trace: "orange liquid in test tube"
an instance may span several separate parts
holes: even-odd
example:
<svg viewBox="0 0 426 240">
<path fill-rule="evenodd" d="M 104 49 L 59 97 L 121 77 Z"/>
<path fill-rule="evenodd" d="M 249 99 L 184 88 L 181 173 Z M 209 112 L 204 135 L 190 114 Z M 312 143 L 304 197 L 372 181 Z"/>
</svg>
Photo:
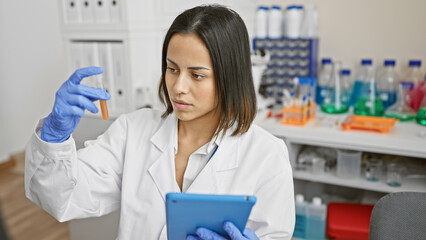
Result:
<svg viewBox="0 0 426 240">
<path fill-rule="evenodd" d="M 109 116 L 108 111 L 107 104 L 105 100 L 99 100 L 100 104 L 101 111 L 102 115 L 102 119 L 104 120 L 108 120 Z"/>
<path fill-rule="evenodd" d="M 99 100 L 101 111 L 103 121 L 104 120 L 108 120 L 109 118 L 108 110 L 106 101 L 104 100 Z M 100 76 L 97 76 L 97 84 L 98 88 L 105 90 L 102 80 Z"/>
</svg>

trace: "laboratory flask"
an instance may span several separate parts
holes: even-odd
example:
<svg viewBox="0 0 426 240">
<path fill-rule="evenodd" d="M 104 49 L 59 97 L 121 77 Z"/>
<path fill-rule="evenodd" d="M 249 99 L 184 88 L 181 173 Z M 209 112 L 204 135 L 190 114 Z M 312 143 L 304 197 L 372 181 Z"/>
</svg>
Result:
<svg viewBox="0 0 426 240">
<path fill-rule="evenodd" d="M 333 63 L 333 67 L 332 76 L 326 96 L 324 99 L 323 104 L 321 104 L 321 110 L 326 113 L 335 114 L 346 113 L 349 109 L 348 105 L 344 104 L 342 101 L 342 96 L 343 90 L 340 79 L 341 66 L 341 62 L 340 61 L 336 61 Z"/>
<path fill-rule="evenodd" d="M 419 110 L 416 116 L 416 122 L 421 125 L 426 126 L 426 94 L 423 98 L 423 99 L 419 108 Z"/>
<path fill-rule="evenodd" d="M 342 69 L 341 72 L 341 76 L 342 98 L 342 103 L 347 105 L 349 106 L 350 95 L 351 93 L 352 88 L 351 71 L 350 69 Z"/>
<path fill-rule="evenodd" d="M 359 97 L 360 97 L 362 89 L 364 88 L 364 85 L 368 85 L 367 76 L 369 70 L 373 68 L 371 59 L 362 59 L 361 62 L 361 66 L 359 70 L 356 74 L 355 79 L 353 86 L 349 103 L 350 106 L 354 106 Z"/>
<path fill-rule="evenodd" d="M 417 111 L 419 107 L 423 95 L 421 89 L 424 83 L 423 79 L 423 75 L 420 68 L 421 68 L 421 61 L 419 60 L 410 60 L 409 62 L 409 66 L 408 71 L 405 77 L 403 78 L 402 83 L 404 83 L 408 88 L 405 90 L 407 91 L 410 98 L 408 98 L 409 102 L 406 103 L 415 111 Z"/>
<path fill-rule="evenodd" d="M 329 58 L 323 58 L 321 63 L 322 63 L 321 69 L 320 69 L 318 78 L 318 82 L 316 88 L 315 99 L 317 104 L 320 105 L 323 103 L 325 97 L 330 86 L 332 73 L 332 60 Z"/>
<path fill-rule="evenodd" d="M 362 85 L 361 87 L 359 96 L 356 101 L 354 108 L 354 114 L 358 115 L 377 116 L 382 116 L 384 113 L 384 109 L 382 101 L 377 94 L 377 90 L 375 80 L 374 68 L 370 64 L 370 67 L 366 68 L 366 75 L 365 81 L 362 81 Z M 355 85 L 354 88 L 355 91 Z"/>
<path fill-rule="evenodd" d="M 416 113 L 407 105 L 408 100 L 409 96 L 407 91 L 405 90 L 410 87 L 405 85 L 407 85 L 407 83 L 402 83 L 398 85 L 398 89 L 397 102 L 388 108 L 385 112 L 385 116 L 387 117 L 399 119 L 401 122 L 412 121 L 414 118 Z"/>
<path fill-rule="evenodd" d="M 382 100 L 384 108 L 386 109 L 395 103 L 396 101 L 398 89 L 399 80 L 395 70 L 395 60 L 389 59 L 388 59 L 384 61 L 384 67 L 382 71 L 378 74 L 377 75 L 377 87 L 378 93 L 380 97 Z"/>
</svg>

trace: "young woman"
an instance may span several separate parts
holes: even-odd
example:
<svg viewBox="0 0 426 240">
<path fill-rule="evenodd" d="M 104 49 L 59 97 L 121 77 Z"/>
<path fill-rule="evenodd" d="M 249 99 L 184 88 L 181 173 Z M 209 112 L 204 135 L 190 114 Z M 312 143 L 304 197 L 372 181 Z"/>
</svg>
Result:
<svg viewBox="0 0 426 240">
<path fill-rule="evenodd" d="M 225 7 L 211 5 L 189 9 L 178 16 L 169 29 L 164 40 L 162 58 L 162 75 L 159 90 L 160 98 L 166 107 L 165 111 L 144 109 L 120 116 L 106 131 L 95 140 L 86 142 L 84 148 L 77 151 L 71 134 L 86 110 L 98 112 L 92 101 L 99 99 L 105 100 L 110 98 L 106 92 L 78 84 L 84 77 L 102 73 L 103 68 L 91 67 L 77 70 L 57 91 L 53 110 L 47 118 L 40 120 L 27 146 L 26 159 L 25 186 L 27 197 L 60 221 L 104 215 L 121 208 L 118 239 L 166 239 L 165 195 L 169 192 L 254 195 L 258 198 L 249 218 L 246 230 L 242 233 L 231 223 L 223 224 L 231 239 L 291 239 L 295 221 L 292 174 L 287 149 L 283 141 L 273 136 L 252 123 L 256 112 L 254 87 L 252 81 L 248 33 L 244 23 L 237 13 Z M 188 239 L 225 239 L 206 228 L 199 228 L 196 236 L 188 236 Z"/>
</svg>

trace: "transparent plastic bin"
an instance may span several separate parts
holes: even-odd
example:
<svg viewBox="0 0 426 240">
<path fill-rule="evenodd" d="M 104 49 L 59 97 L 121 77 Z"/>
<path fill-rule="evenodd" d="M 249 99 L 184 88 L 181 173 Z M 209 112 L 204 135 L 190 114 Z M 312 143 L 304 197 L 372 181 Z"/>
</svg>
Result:
<svg viewBox="0 0 426 240">
<path fill-rule="evenodd" d="M 358 151 L 346 150 L 337 150 L 337 171 L 336 173 L 338 177 L 343 178 L 355 178 L 360 176 L 361 168 L 361 164 L 362 152 Z"/>
</svg>

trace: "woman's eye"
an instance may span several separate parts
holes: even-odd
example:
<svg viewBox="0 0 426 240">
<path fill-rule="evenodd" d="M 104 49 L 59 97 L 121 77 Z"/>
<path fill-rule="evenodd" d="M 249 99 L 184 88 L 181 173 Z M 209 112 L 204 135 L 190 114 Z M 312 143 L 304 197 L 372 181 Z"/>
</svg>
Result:
<svg viewBox="0 0 426 240">
<path fill-rule="evenodd" d="M 167 67 L 167 69 L 171 71 L 173 73 L 175 73 L 179 71 L 171 67 Z"/>
<path fill-rule="evenodd" d="M 193 75 L 195 79 L 200 79 L 204 78 L 204 76 L 199 74 L 195 74 L 195 72 Z"/>
</svg>

